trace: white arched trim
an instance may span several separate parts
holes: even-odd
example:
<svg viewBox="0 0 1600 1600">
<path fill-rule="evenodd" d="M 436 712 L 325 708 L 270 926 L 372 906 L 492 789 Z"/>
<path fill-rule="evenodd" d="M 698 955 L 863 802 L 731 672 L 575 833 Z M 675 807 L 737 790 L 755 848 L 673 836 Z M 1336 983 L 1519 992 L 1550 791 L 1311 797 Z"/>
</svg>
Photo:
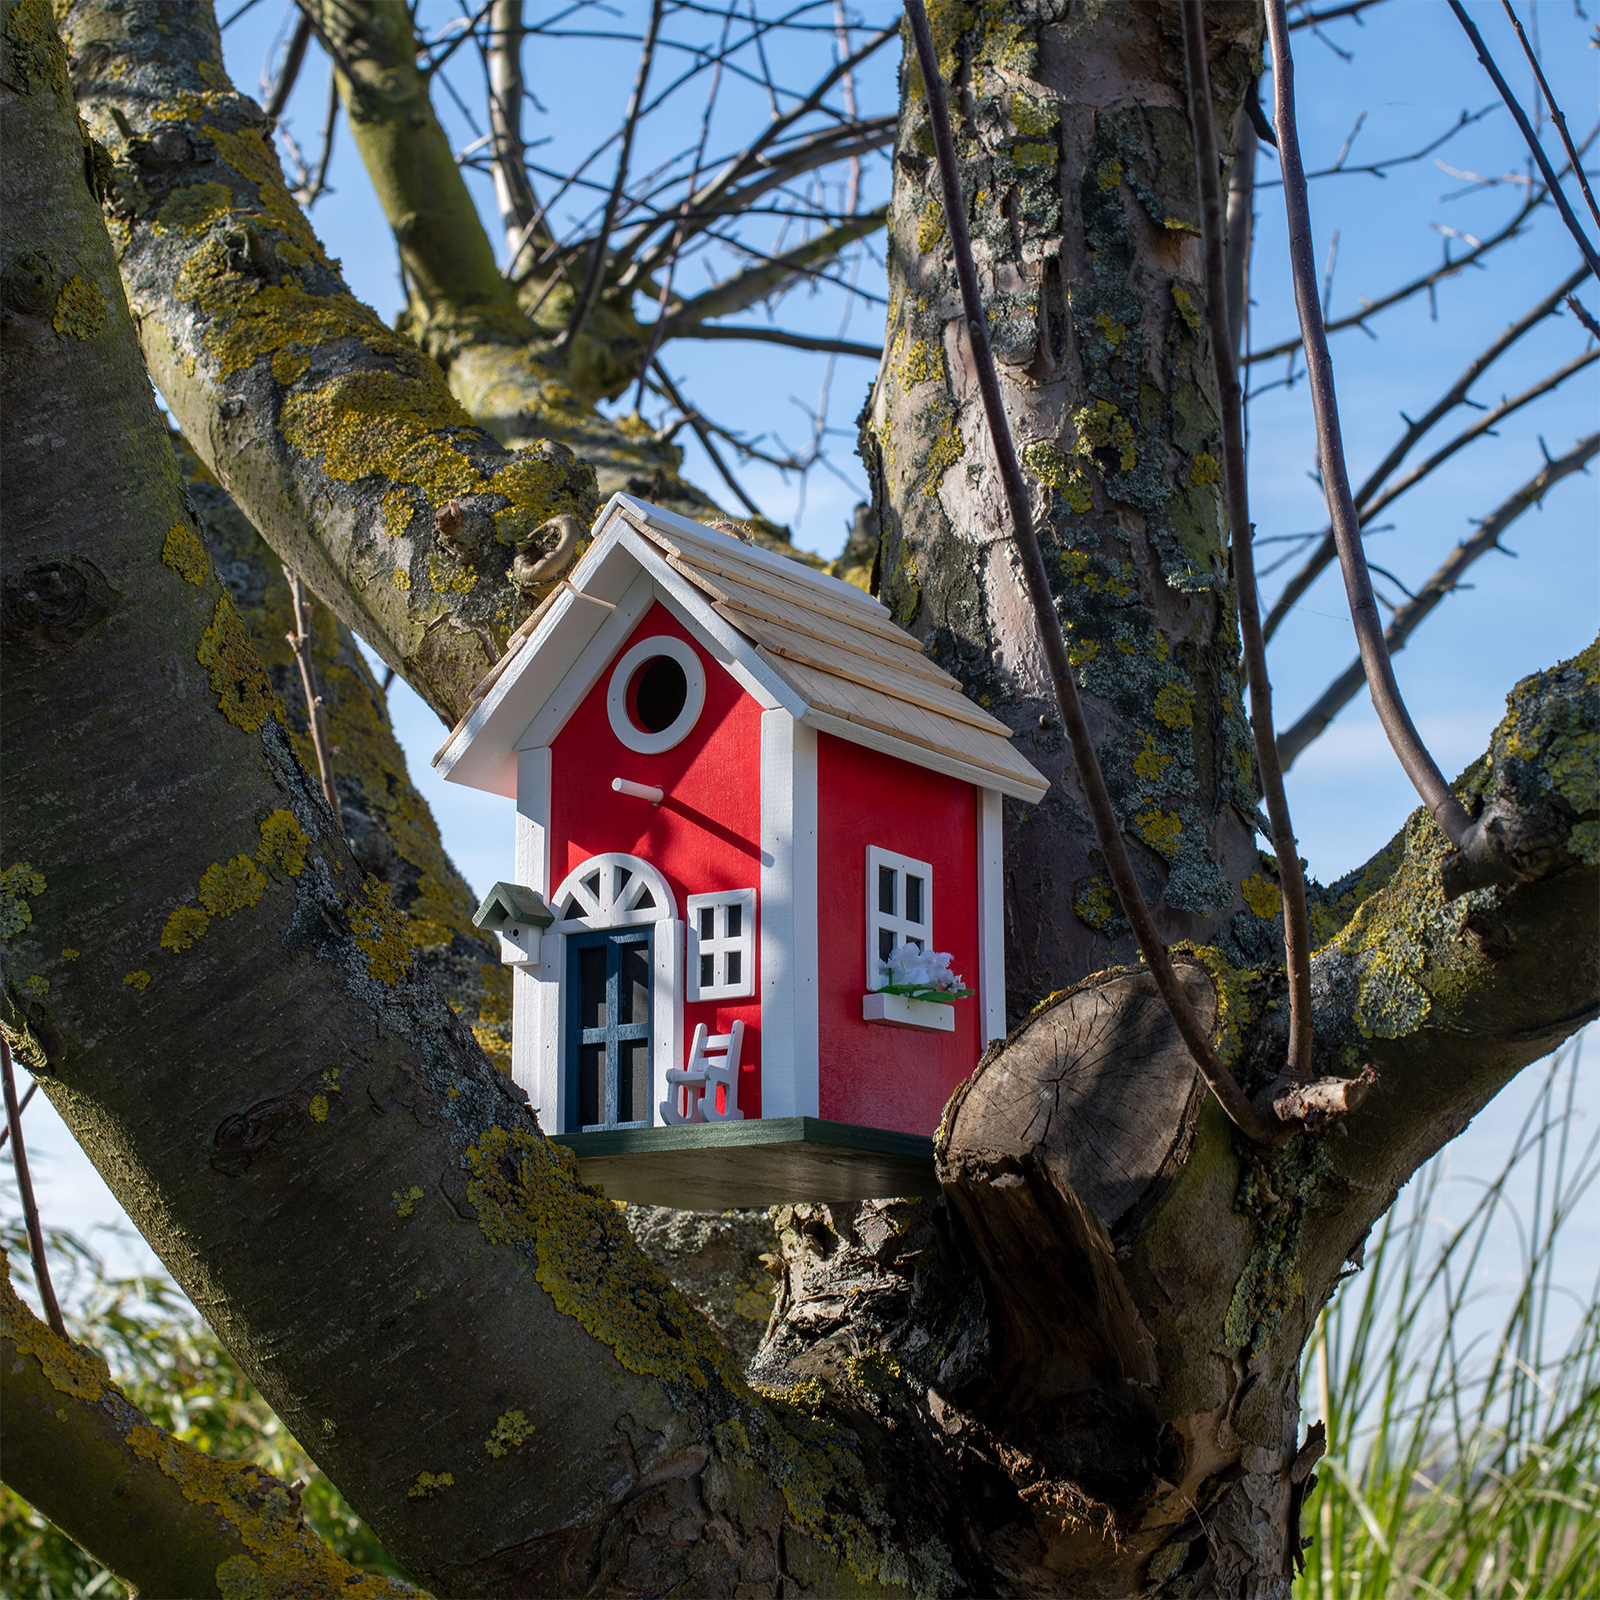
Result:
<svg viewBox="0 0 1600 1600">
<path fill-rule="evenodd" d="M 567 875 L 550 899 L 557 921 L 546 933 L 555 935 L 636 926 L 651 928 L 652 1119 L 668 1094 L 667 1070 L 682 1067 L 685 925 L 679 917 L 675 896 L 659 870 L 640 858 L 620 853 L 603 853 L 590 858 Z M 541 961 L 533 1004 L 537 1010 L 537 1057 L 528 1090 L 545 1128 L 550 1131 L 576 1131 L 576 1107 L 571 1104 L 567 1060 L 567 946 L 565 938 L 546 937 L 541 940 Z"/>
<path fill-rule="evenodd" d="M 613 852 L 593 856 L 569 873 L 550 900 L 556 916 L 555 932 L 566 933 L 604 929 L 676 919 L 676 900 L 665 878 L 656 868 L 639 857 Z"/>
</svg>

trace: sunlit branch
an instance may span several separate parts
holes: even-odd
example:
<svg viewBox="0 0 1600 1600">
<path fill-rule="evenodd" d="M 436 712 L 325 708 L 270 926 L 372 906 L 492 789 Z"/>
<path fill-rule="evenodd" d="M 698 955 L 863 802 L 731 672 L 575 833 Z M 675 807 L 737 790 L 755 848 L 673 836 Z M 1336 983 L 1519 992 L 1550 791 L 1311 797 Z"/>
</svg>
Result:
<svg viewBox="0 0 1600 1600">
<path fill-rule="evenodd" d="M 1416 443 L 1453 409 L 1464 402 L 1473 384 L 1503 353 L 1552 313 L 1564 297 L 1588 276 L 1588 268 L 1582 266 L 1491 342 L 1462 372 L 1437 401 L 1417 419 L 1407 418 L 1404 432 L 1354 494 L 1354 503 L 1364 523 L 1379 509 L 1368 504 Z M 1313 554 L 1287 583 L 1269 612 L 1265 625 L 1265 637 L 1270 640 L 1299 599 L 1338 554 L 1332 529 L 1327 529 Z"/>
<path fill-rule="evenodd" d="M 521 63 L 523 37 L 522 0 L 493 0 L 489 21 L 489 37 L 484 53 L 488 88 L 491 167 L 497 201 L 510 252 L 506 274 L 514 277 L 520 257 L 538 233 L 541 215 L 525 163 L 525 147 L 522 132 L 524 86 Z"/>
<path fill-rule="evenodd" d="M 965 320 L 971 364 L 978 384 L 1017 552 L 1056 701 L 1108 873 L 1166 1008 L 1200 1072 L 1228 1116 L 1251 1138 L 1267 1144 L 1283 1142 L 1294 1130 L 1257 1110 L 1218 1058 L 1183 989 L 1136 878 L 1082 706 L 998 383 L 971 247 L 942 78 L 922 0 L 905 0 L 931 121 L 949 235 Z"/>
<path fill-rule="evenodd" d="M 1547 462 L 1538 473 L 1483 521 L 1472 538 L 1462 543 L 1403 607 L 1397 609 L 1383 636 L 1390 653 L 1401 650 L 1412 633 L 1460 582 L 1468 567 L 1494 548 L 1509 526 L 1530 507 L 1540 504 L 1551 487 L 1569 474 L 1583 470 L 1600 449 L 1600 434 L 1591 434 L 1565 455 Z M 1366 678 L 1359 656 L 1297 721 L 1278 738 L 1278 749 L 1285 770 L 1331 723 L 1341 709 L 1356 695 Z"/>
</svg>

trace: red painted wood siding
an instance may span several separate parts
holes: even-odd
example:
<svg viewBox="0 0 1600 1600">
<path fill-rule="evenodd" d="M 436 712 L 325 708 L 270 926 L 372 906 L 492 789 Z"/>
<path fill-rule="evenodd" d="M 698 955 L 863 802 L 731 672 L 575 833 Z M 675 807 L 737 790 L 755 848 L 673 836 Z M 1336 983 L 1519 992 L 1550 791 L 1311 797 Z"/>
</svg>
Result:
<svg viewBox="0 0 1600 1600">
<path fill-rule="evenodd" d="M 956 1001 L 953 1035 L 864 1023 L 860 1012 L 865 986 L 866 849 L 871 844 L 932 864 L 934 948 L 951 951 L 953 968 L 974 991 L 978 986 L 976 791 L 972 785 L 822 733 L 818 735 L 819 1062 L 820 1116 L 841 1122 L 932 1135 L 952 1090 L 975 1069 L 980 1054 L 978 996 Z"/>
<path fill-rule="evenodd" d="M 595 855 L 614 851 L 639 856 L 661 870 L 677 899 L 677 914 L 684 916 L 686 895 L 759 886 L 760 782 L 760 707 L 665 608 L 656 603 L 647 611 L 552 744 L 550 820 L 551 882 L 552 892 L 573 868 Z M 706 670 L 706 700 L 697 723 L 676 747 L 657 755 L 639 754 L 620 744 L 611 727 L 605 702 L 614 662 L 638 641 L 660 634 L 688 641 Z M 750 999 L 686 1004 L 684 1011 L 684 1052 L 700 1021 L 713 1033 L 727 1032 L 736 1018 L 745 1024 L 738 1103 L 748 1118 L 760 1115 L 759 967 Z M 666 791 L 662 806 L 613 792 L 610 784 L 618 776 Z"/>
</svg>

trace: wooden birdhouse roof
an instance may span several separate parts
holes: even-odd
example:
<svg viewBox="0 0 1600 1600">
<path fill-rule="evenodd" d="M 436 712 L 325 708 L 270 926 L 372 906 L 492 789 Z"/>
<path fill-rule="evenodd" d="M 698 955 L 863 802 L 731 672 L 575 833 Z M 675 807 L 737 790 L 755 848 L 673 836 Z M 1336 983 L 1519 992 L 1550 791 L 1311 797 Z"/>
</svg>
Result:
<svg viewBox="0 0 1600 1600">
<path fill-rule="evenodd" d="M 563 583 L 524 624 L 433 762 L 449 780 L 512 796 L 516 791 L 516 751 L 546 745 L 600 675 L 652 599 L 663 603 L 764 706 L 783 708 L 812 728 L 1031 802 L 1043 797 L 1049 783 L 1011 744 L 1011 730 L 967 699 L 956 680 L 932 663 L 880 603 L 854 587 L 774 553 L 626 495 L 615 495 L 596 521 L 592 542 Z"/>
</svg>

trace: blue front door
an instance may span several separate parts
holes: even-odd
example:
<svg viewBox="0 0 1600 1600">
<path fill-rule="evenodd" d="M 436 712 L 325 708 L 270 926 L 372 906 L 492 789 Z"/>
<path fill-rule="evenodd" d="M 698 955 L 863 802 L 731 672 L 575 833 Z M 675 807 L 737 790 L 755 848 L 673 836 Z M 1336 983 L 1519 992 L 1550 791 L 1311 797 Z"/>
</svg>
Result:
<svg viewBox="0 0 1600 1600">
<path fill-rule="evenodd" d="M 651 1040 L 650 929 L 629 928 L 568 935 L 567 974 L 568 1102 L 576 1107 L 576 1131 L 651 1125 Z"/>
</svg>

